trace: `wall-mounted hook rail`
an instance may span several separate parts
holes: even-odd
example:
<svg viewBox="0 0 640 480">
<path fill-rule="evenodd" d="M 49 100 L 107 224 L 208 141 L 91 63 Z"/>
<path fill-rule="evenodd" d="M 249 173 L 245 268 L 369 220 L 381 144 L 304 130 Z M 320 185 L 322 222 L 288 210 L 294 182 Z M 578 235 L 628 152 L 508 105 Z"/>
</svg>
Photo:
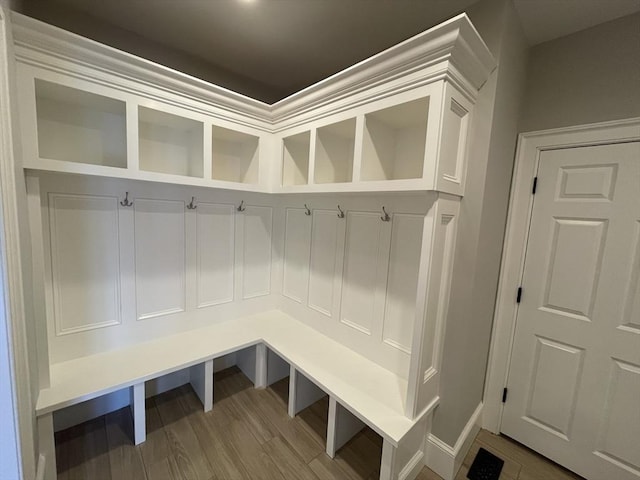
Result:
<svg viewBox="0 0 640 480">
<path fill-rule="evenodd" d="M 129 207 L 133 205 L 133 202 L 128 199 L 128 192 L 126 192 L 125 199 L 119 203 L 125 207 Z"/>
<path fill-rule="evenodd" d="M 189 204 L 187 204 L 186 208 L 190 210 L 195 210 L 197 207 L 198 206 L 194 204 L 195 199 L 196 198 L 192 196 L 191 201 Z"/>
<path fill-rule="evenodd" d="M 305 208 L 306 212 L 305 210 L 305 215 L 309 216 L 311 215 L 311 211 L 305 203 L 304 206 Z"/>
<path fill-rule="evenodd" d="M 380 217 L 382 221 L 387 222 L 389 222 L 391 219 L 390 215 L 386 212 L 384 205 L 382 208 L 383 214 L 384 215 Z"/>
<path fill-rule="evenodd" d="M 237 207 L 237 211 L 239 212 L 243 212 L 245 211 L 244 202 L 245 201 L 241 201 L 240 205 Z"/>
<path fill-rule="evenodd" d="M 338 208 L 339 213 L 337 214 L 338 218 L 344 218 L 345 216 L 345 214 L 343 210 L 341 209 L 340 205 L 337 205 L 337 210 Z"/>
</svg>

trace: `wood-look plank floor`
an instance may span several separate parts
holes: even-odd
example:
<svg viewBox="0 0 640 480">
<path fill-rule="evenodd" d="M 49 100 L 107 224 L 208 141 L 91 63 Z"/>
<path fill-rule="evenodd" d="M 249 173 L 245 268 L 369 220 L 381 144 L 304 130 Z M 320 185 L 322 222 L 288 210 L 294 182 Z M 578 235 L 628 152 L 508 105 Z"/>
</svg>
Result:
<svg viewBox="0 0 640 480">
<path fill-rule="evenodd" d="M 214 385 L 214 409 L 206 414 L 190 386 L 184 386 L 149 399 L 146 403 L 147 439 L 140 447 L 132 444 L 132 423 L 130 411 L 126 408 L 60 432 L 56 433 L 56 455 L 59 480 L 305 480 L 373 480 L 378 478 L 382 446 L 382 439 L 367 427 L 341 449 L 333 461 L 324 453 L 329 400 L 321 400 L 291 419 L 287 414 L 288 379 L 281 381 L 264 390 L 256 390 L 245 376 L 235 367 L 216 374 Z M 506 459 L 501 480 L 574 480 L 578 478 L 536 454 L 508 439 L 482 431 L 478 436 L 457 478 L 462 480 L 480 446 Z M 420 473 L 418 480 L 442 480 L 426 467 Z"/>
</svg>

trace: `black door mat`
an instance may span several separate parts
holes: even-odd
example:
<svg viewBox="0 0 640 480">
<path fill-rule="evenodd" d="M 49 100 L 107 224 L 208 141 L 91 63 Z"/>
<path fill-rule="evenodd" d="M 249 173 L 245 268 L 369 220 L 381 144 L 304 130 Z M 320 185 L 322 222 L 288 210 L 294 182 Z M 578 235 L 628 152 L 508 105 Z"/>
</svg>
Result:
<svg viewBox="0 0 640 480">
<path fill-rule="evenodd" d="M 467 474 L 467 478 L 471 480 L 498 480 L 505 461 L 501 459 L 483 448 L 480 448 Z"/>
</svg>

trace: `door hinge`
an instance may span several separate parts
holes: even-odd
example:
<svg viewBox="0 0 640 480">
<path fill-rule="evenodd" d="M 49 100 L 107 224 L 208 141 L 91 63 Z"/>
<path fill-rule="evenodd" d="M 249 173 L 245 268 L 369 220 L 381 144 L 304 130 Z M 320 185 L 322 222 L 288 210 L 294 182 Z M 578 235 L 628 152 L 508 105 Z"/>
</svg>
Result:
<svg viewBox="0 0 640 480">
<path fill-rule="evenodd" d="M 517 292 L 516 303 L 520 304 L 519 303 L 521 302 L 522 294 L 522 287 L 518 287 Z"/>
<path fill-rule="evenodd" d="M 503 388 L 502 401 L 502 403 L 506 403 L 508 391 L 507 387 Z"/>
<path fill-rule="evenodd" d="M 536 177 L 534 177 L 533 181 L 532 194 L 536 194 L 538 179 L 537 175 Z"/>
</svg>

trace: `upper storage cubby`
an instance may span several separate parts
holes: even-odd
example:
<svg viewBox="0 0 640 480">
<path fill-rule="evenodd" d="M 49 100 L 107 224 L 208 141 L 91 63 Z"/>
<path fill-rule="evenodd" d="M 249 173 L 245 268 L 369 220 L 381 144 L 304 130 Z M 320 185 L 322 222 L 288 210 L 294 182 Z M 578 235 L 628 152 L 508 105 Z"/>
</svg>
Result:
<svg viewBox="0 0 640 480">
<path fill-rule="evenodd" d="M 126 168 L 127 164 L 126 119 L 126 106 L 125 102 L 77 89 L 37 79 L 35 79 L 35 90 L 38 154 L 40 158 L 87 164 Z"/>
<path fill-rule="evenodd" d="M 259 179 L 259 138 L 255 136 L 220 127 L 212 126 L 212 179 L 241 183 L 257 184 Z"/>
<path fill-rule="evenodd" d="M 356 119 L 351 119 L 318 128 L 316 141 L 315 158 L 314 183 L 330 183 L 351 182 L 353 177 L 353 170 L 356 124 Z"/>
<path fill-rule="evenodd" d="M 139 166 L 140 170 L 161 173 L 194 177 L 203 177 L 203 133 L 204 127 L 202 123 L 194 120 L 140 106 L 138 110 L 138 118 Z"/>
<path fill-rule="evenodd" d="M 268 193 L 404 192 L 436 191 L 460 196 L 464 194 L 469 132 L 473 130 L 473 108 L 479 90 L 495 67 L 495 60 L 464 13 L 270 105 L 61 30 L 16 13 L 12 15 L 17 93 L 24 168 L 30 169 Z"/>
<path fill-rule="evenodd" d="M 429 98 L 422 98 L 366 114 L 362 156 L 361 181 L 385 180 L 414 179 L 422 178 L 423 174 L 429 107 Z"/>
<path fill-rule="evenodd" d="M 283 156 L 282 161 L 283 163 L 282 186 L 299 185 L 305 185 L 308 183 L 309 169 L 310 143 L 310 132 L 306 131 L 283 139 Z"/>
</svg>

